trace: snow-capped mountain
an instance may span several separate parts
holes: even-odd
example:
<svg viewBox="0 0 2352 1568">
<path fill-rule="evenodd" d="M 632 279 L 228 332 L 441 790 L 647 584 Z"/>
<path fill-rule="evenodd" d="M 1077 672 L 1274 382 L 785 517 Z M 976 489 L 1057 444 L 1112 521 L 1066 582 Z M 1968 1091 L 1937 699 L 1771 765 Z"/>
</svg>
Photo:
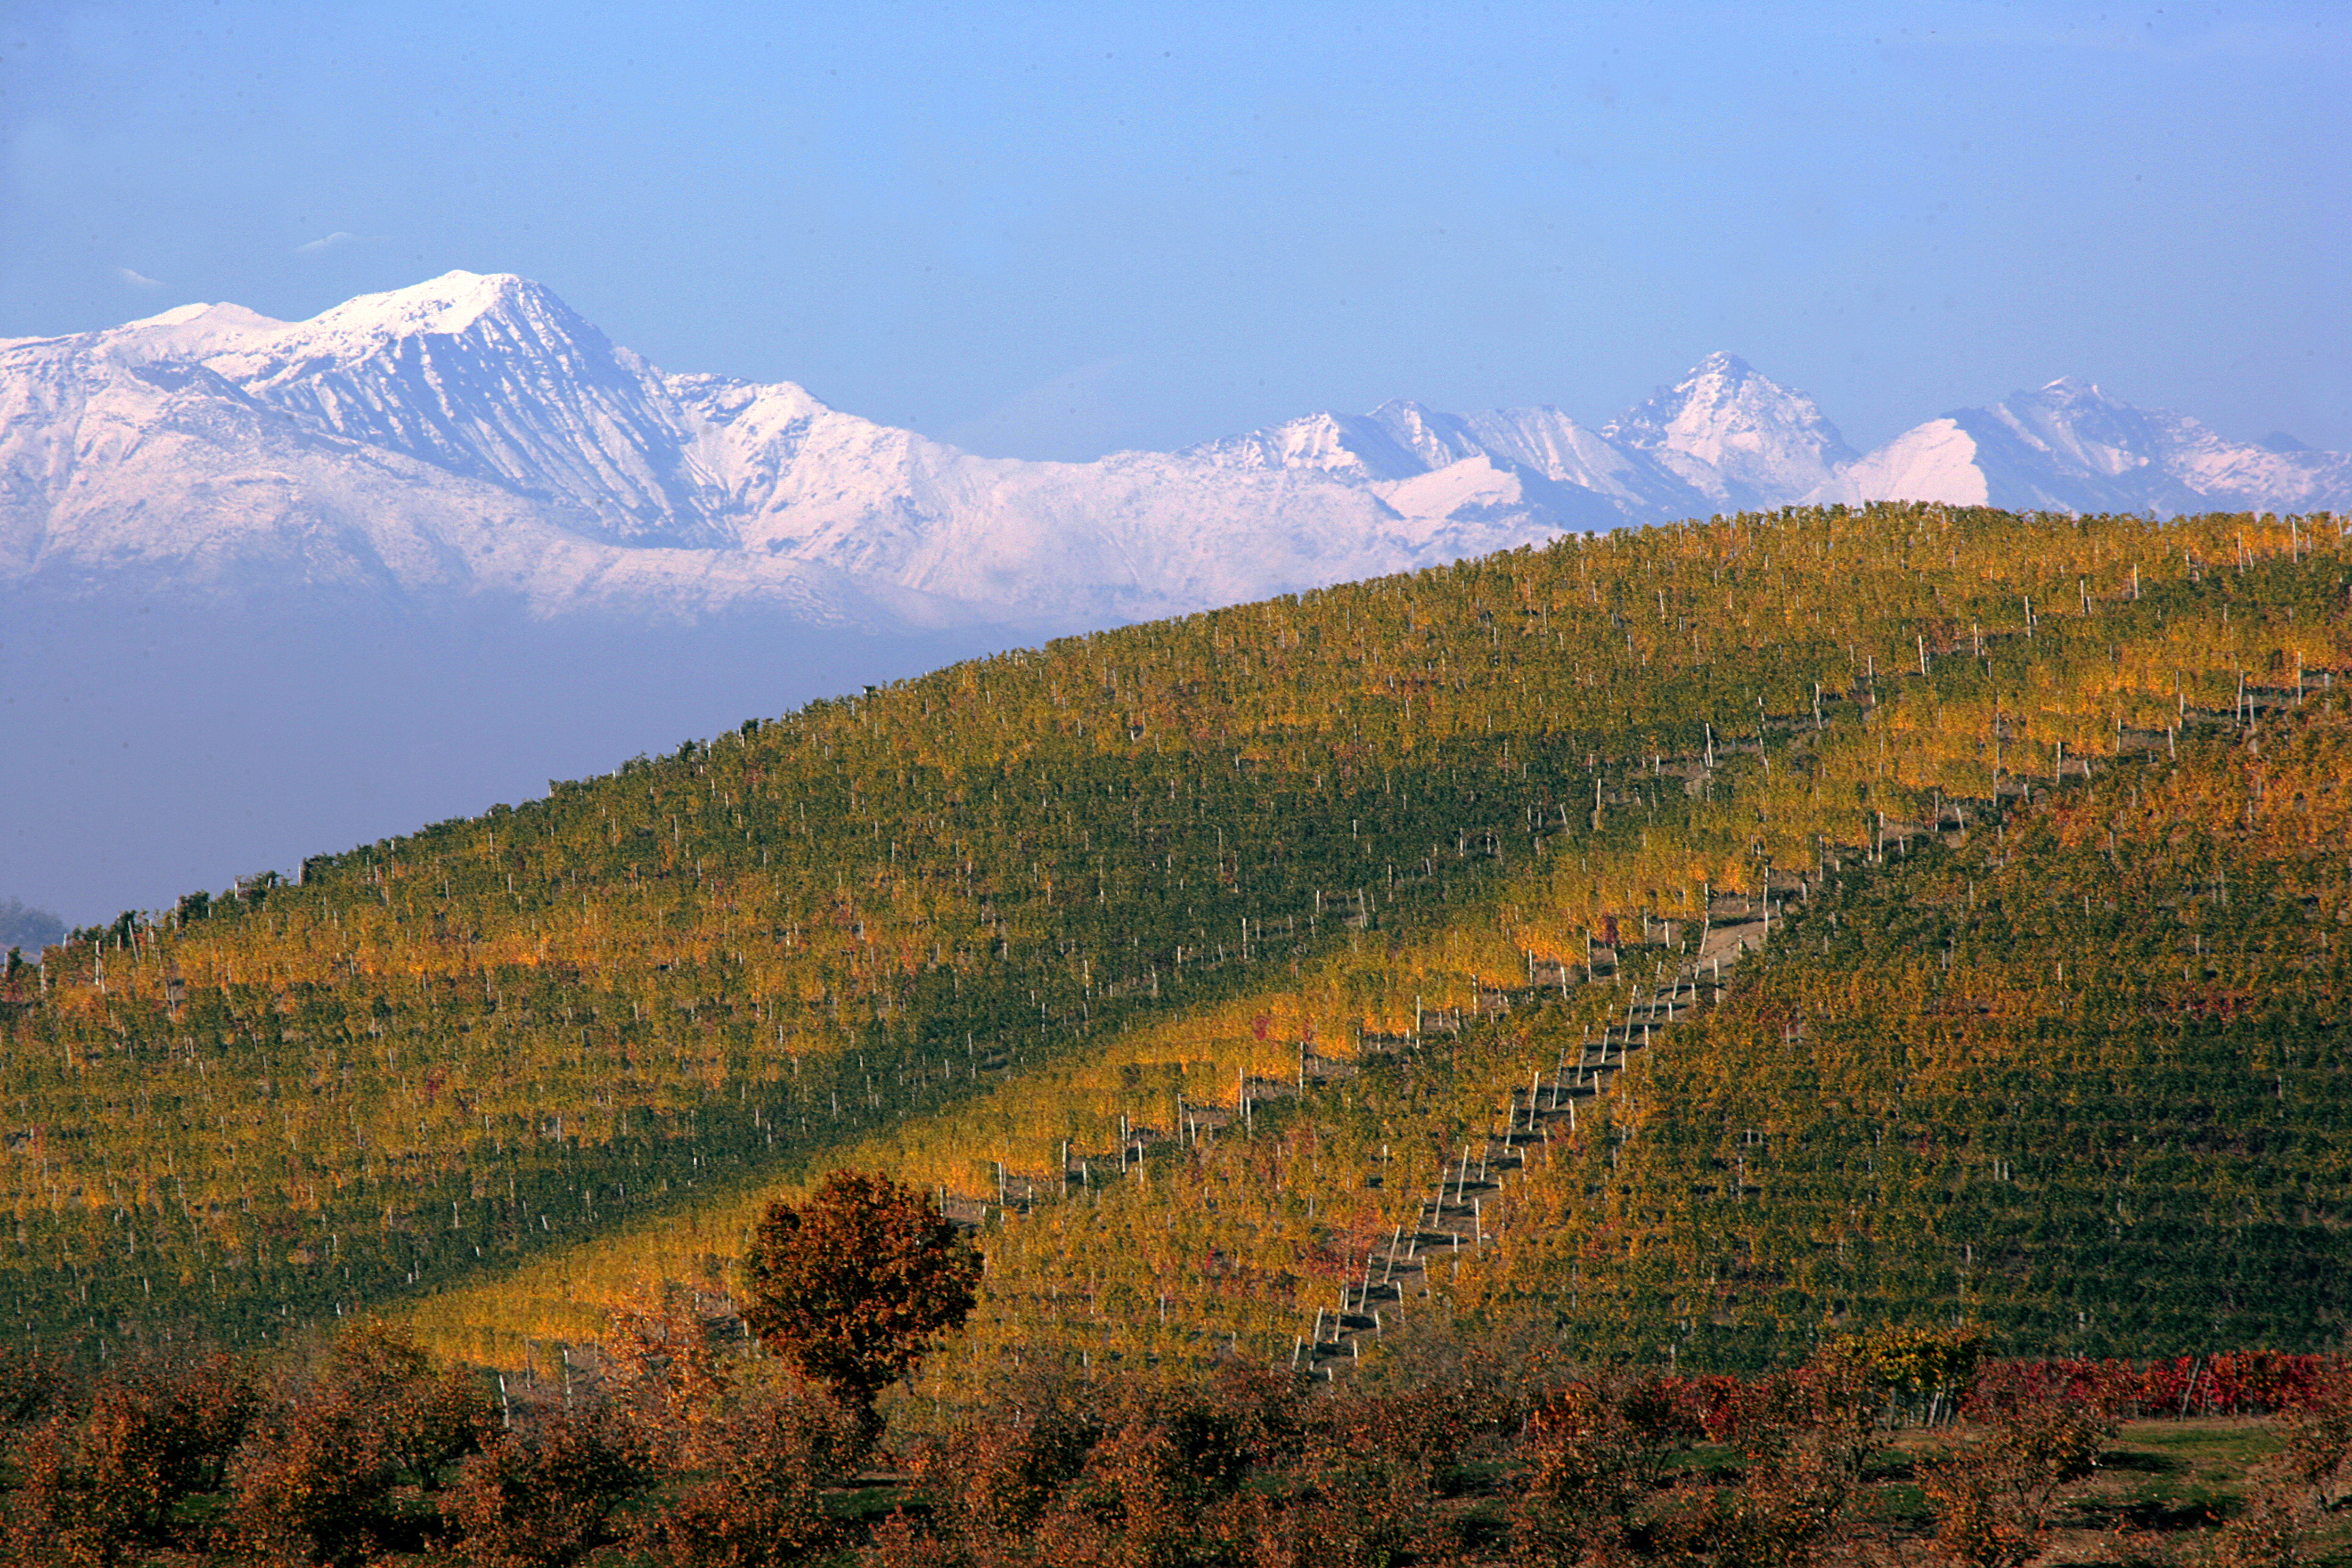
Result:
<svg viewBox="0 0 2352 1568">
<path fill-rule="evenodd" d="M 1552 407 L 1489 411 L 1465 416 L 1435 412 L 1411 401 L 1393 401 L 1362 416 L 1324 413 L 1186 448 L 1179 455 L 1228 468 L 1318 470 L 1364 487 L 1406 516 L 1517 516 L 1544 531 L 1612 527 L 1681 515 L 1706 500 L 1700 492 L 1648 459 L 1629 453 Z"/>
<path fill-rule="evenodd" d="M 1826 483 L 1855 455 L 1810 397 L 1762 376 L 1737 356 L 1718 352 L 1708 356 L 1682 381 L 1630 410 L 1603 429 L 1603 437 L 1627 452 L 1643 454 L 1725 510 L 1774 507 Z"/>
<path fill-rule="evenodd" d="M 2352 457 L 2271 444 L 2228 442 L 2185 414 L 2137 408 L 2074 378 L 2062 378 L 1986 408 L 1959 410 L 1916 427 L 1845 467 L 1808 498 L 1825 500 L 1912 500 L 2077 511 L 2341 510 L 2352 506 Z"/>
<path fill-rule="evenodd" d="M 540 617 L 579 612 L 682 619 L 751 608 L 814 624 L 1082 626 L 1191 609 L 1446 561 L 1575 531 L 1814 500 L 1928 499 L 2063 509 L 2352 509 L 2352 458 L 2226 442 L 2185 416 L 2133 408 L 2074 381 L 1935 420 L 1859 458 L 1810 398 L 1719 353 L 1596 432 L 1549 406 L 1455 415 L 1394 401 L 1362 416 L 1324 413 L 1171 453 L 1124 452 L 1082 465 L 982 458 L 831 408 L 799 386 L 663 373 L 612 342 L 544 288 L 514 276 L 455 273 L 288 324 L 229 305 L 189 306 L 102 332 L 0 342 L 0 581 L 85 595 L 123 587 L 222 602 L 505 600 Z"/>
<path fill-rule="evenodd" d="M 2352 510 L 2352 459 L 2277 440 L 2232 445 L 2183 416 L 2133 408 L 2072 381 L 1939 418 L 1857 458 L 1811 400 L 1721 354 L 1597 430 L 1548 406 L 1454 415 L 1402 401 L 1360 415 L 1324 413 L 1171 453 L 1128 452 L 1077 465 L 982 458 L 827 406 L 802 387 L 660 372 L 524 279 L 457 273 L 286 323 L 227 304 L 193 305 L 105 331 L 0 342 L 0 687 L 9 693 L 0 860 L 8 892 L 92 919 L 313 852 L 537 791 L 540 781 L 1021 640 L 1459 559 L 1559 534 L 1801 501 L 1899 497 L 2062 509 Z"/>
<path fill-rule="evenodd" d="M 1524 513 L 1402 511 L 1351 478 L 1274 465 L 1246 469 L 1171 454 L 1128 453 L 1081 465 L 985 458 L 830 408 L 798 386 L 663 374 L 610 341 L 543 288 L 519 278 L 454 273 L 408 289 L 356 299 L 306 322 L 281 323 L 233 306 L 192 306 L 100 333 L 0 343 L 0 578 L 85 593 L 123 584 L 229 602 L 343 594 L 436 601 L 491 594 L 544 616 L 576 611 L 679 617 L 756 608 L 821 625 L 1094 624 L 1190 609 L 1478 553 L 1526 538 Z"/>
<path fill-rule="evenodd" d="M 1760 374 L 1734 355 L 1718 353 L 1596 433 L 1549 405 L 1454 416 L 1397 401 L 1359 417 L 1326 413 L 1188 448 L 1181 455 L 1244 470 L 1280 468 L 1324 472 L 1360 485 L 1407 513 L 1517 519 L 1532 531 L 1606 527 L 1783 504 L 1828 482 L 1854 454 L 1811 399 Z"/>
<path fill-rule="evenodd" d="M 353 300 L 309 321 L 257 331 L 201 362 L 249 397 L 311 431 L 403 456 L 528 496 L 584 537 L 633 544 L 714 545 L 725 542 L 720 497 L 683 451 L 689 423 L 657 374 L 635 355 L 618 348 L 547 289 L 515 278 L 454 273 L 419 288 Z"/>
<path fill-rule="evenodd" d="M 2276 512 L 2352 510 L 2352 456 L 2307 450 L 2288 439 L 2231 443 L 2186 415 L 2131 406 L 2086 384 L 2066 378 L 1985 409 L 1961 410 L 1920 426 L 1859 457 L 1809 396 L 1772 381 L 1730 353 L 1714 353 L 1687 374 L 1595 432 L 1549 406 L 1454 416 L 1393 402 L 1360 417 L 1324 413 L 1190 448 L 1183 454 L 1233 468 L 1313 470 L 1346 479 L 1409 514 L 1514 521 L 1533 537 L 1546 529 L 1587 529 L 1810 502 L 1917 500 L 2063 511 L 2247 510 Z"/>
</svg>

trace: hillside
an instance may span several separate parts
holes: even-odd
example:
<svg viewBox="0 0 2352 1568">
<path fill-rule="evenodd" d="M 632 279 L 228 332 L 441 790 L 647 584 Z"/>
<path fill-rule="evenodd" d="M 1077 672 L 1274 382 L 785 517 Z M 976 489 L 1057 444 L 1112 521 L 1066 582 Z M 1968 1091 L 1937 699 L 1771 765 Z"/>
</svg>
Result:
<svg viewBox="0 0 2352 1568">
<path fill-rule="evenodd" d="M 1822 1321 L 1942 1314 L 1958 1297 L 2017 1340 L 2139 1352 L 2246 1339 L 2294 1349 L 2326 1337 L 2344 1143 L 2332 938 L 2282 995 L 2285 940 L 2318 941 L 2305 905 L 2268 900 L 2265 923 L 2201 915 L 2209 865 L 2251 900 L 2291 873 L 2325 912 L 2341 882 L 2342 837 L 2176 839 L 2174 816 L 2115 821 L 2131 883 L 2076 840 L 2161 748 L 2164 788 L 2221 792 L 2252 775 L 2201 731 L 2310 692 L 2286 746 L 2309 822 L 2328 772 L 2347 569 L 2336 530 L 2239 517 L 2066 520 L 1891 506 L 1794 512 L 1598 538 L 1048 645 L 767 720 L 513 807 L 310 861 L 298 886 L 258 885 L 78 937 L 8 983 L 6 1302 L 26 1334 L 94 1340 L 163 1325 L 251 1343 L 363 1305 L 410 1300 L 453 1349 L 511 1363 L 529 1337 L 579 1339 L 644 1274 L 719 1279 L 760 1195 L 853 1158 L 989 1203 L 992 1305 L 936 1391 L 983 1375 L 989 1346 L 1279 1357 L 1456 1151 L 1680 952 L 1722 897 L 1819 889 L 1707 1018 L 1663 1036 L 1567 1142 L 1491 1199 L 1498 1241 L 1428 1283 L 1475 1320 L 1538 1310 L 1651 1354 L 1660 1317 L 1690 1320 L 1678 1353 L 1742 1363 L 1780 1355 Z M 2229 1022 L 2168 1034 L 2159 973 L 2184 923 L 2194 921 Z M 2033 1116 L 2085 1088 L 2076 1062 L 2099 1064 L 2102 1104 L 2065 1136 L 2158 1141 L 2092 1178 Z M 2039 1237 L 2088 1246 L 2122 1185 L 2130 1239 L 2060 1285 L 2032 1274 Z M 1306 1089 L 1194 1144 L 1179 1105 L 1230 1108 L 1250 1074 Z M 2250 1134 L 2249 1061 L 2308 1111 L 2287 1147 Z M 1873 1250 L 1832 1278 L 1824 1215 L 1869 1206 Z M 1885 1159 L 1864 1154 L 1914 1121 L 1983 1132 Z M 1962 1052 L 1926 995 L 1991 1000 Z M 2116 910 L 2061 921 L 2087 868 L 2108 871 Z M 2240 1294 L 2209 1324 L 2182 1304 L 2200 1279 L 2231 1278 Z M 2126 1310 L 2160 1255 L 2185 1297 Z M 1922 1056 L 1899 1110 L 1880 1096 L 1895 1049 Z M 1790 1047 L 1853 1036 L 1837 1079 Z M 2302 1195 L 2217 1209 L 2210 1195 L 2284 1183 Z M 1979 864 L 1987 899 L 1971 924 L 1949 902 Z M 1729 1136 L 1762 1175 L 1716 1172 Z M 1038 1212 L 1003 1219 L 1016 1175 Z M 2147 945 L 2102 959 L 2119 927 Z"/>
<path fill-rule="evenodd" d="M 652 364 L 530 279 L 457 271 L 285 322 L 227 304 L 193 304 L 99 331 L 0 342 L 0 680 L 12 689 L 10 768 L 0 775 L 0 892 L 85 921 L 163 903 L 183 889 L 452 816 L 822 697 L 1065 634 L 1429 568 L 1575 533 L 1789 505 L 1892 499 L 2078 511 L 2352 511 L 2352 459 L 2276 438 L 2252 445 L 2072 380 L 1943 416 L 1860 456 L 1808 395 L 1722 353 L 1593 424 L 1549 405 L 1453 412 L 1399 398 L 1363 414 L 1322 411 L 1168 451 L 1114 452 L 1089 462 L 1030 462 L 966 451 L 828 404 L 817 389 Z M 302 735 L 304 743 L 251 747 L 256 733 Z"/>
<path fill-rule="evenodd" d="M 1563 1315 L 1579 1343 L 1748 1368 L 1802 1357 L 1832 1326 L 1890 1321 L 1976 1321 L 2012 1352 L 2097 1355 L 2342 1342 L 2352 1289 L 2344 1198 L 2352 1172 L 2352 1100 L 2343 1086 L 2352 984 L 2342 941 L 2352 901 L 2346 854 L 2352 718 L 2325 701 L 2235 732 L 2210 732 L 2013 809 L 2004 829 L 1921 837 L 1876 865 L 1840 865 L 1720 1005 L 1637 1062 L 1581 1143 L 1538 1167 L 1489 1217 L 1498 1236 L 1460 1297 L 1473 1313 Z"/>
</svg>

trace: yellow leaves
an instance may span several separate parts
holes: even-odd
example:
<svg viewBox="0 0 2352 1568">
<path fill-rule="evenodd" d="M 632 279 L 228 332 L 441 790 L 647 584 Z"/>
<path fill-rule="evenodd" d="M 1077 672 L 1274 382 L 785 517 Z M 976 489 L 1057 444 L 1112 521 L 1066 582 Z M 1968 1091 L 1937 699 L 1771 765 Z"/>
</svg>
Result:
<svg viewBox="0 0 2352 1568">
<path fill-rule="evenodd" d="M 1889 827 L 1922 827 L 1940 797 L 1983 798 L 1996 782 L 2115 752 L 2117 725 L 2160 732 L 2189 707 L 2233 704 L 2240 670 L 2276 685 L 2328 660 L 2340 628 L 2291 609 L 2262 552 L 2315 546 L 2309 529 L 2255 520 L 2021 519 L 1941 506 L 1804 510 L 1609 538 L 1025 650 L 810 710 L 479 822 L 448 824 L 326 867 L 317 887 L 278 890 L 108 962 L 107 984 L 59 984 L 52 1021 L 79 1035 L 67 1059 L 29 1023 L 44 1073 L 106 1078 L 109 1027 L 162 1005 L 162 959 L 176 960 L 194 1017 L 228 1003 L 238 1051 L 400 1048 L 470 1058 L 417 1132 L 413 1100 L 359 1111 L 372 1146 L 451 1159 L 457 1092 L 501 1115 L 543 1093 L 574 1138 L 609 1136 L 606 1089 L 658 1117 L 790 1079 L 793 1060 L 939 1024 L 936 998 L 972 1008 L 983 1048 L 1110 1017 L 1138 1026 L 1089 1038 L 1085 1062 L 1035 1064 L 959 1112 L 906 1122 L 872 1145 L 911 1178 L 992 1191 L 998 1163 L 1033 1173 L 1113 1148 L 1120 1113 L 1170 1123 L 1176 1100 L 1231 1104 L 1237 1076 L 1296 1077 L 1299 1042 L 1343 1058 L 1360 1031 L 1406 1033 L 1419 1005 L 1449 1010 L 1579 964 L 1596 929 L 1698 917 L 1704 890 L 1751 893 L 1768 862 L 1784 876 Z M 2343 837 L 2346 803 L 2319 767 L 2265 760 L 2161 808 L 2311 850 Z M 1181 1272 L 1203 1241 L 1271 1292 L 1286 1266 L 1235 1228 L 1186 1237 L 1130 1227 L 1121 1243 Z M 676 1274 L 734 1243 L 630 1232 L 612 1258 Z M 1629 776 L 1627 753 L 1695 748 L 1701 717 L 1717 728 L 1712 777 Z M 1249 915 L 1276 984 L 1201 973 Z M 1377 923 L 1334 941 L 1330 882 L 1365 883 Z M 222 1108 L 241 1145 L 281 1155 L 276 1109 Z M 1497 837 L 1501 868 L 1454 864 L 1453 818 Z M 1352 864 L 1358 804 L 1411 830 Z M 1329 944 L 1285 977 L 1292 917 Z M 1875 663 L 1877 706 L 1865 721 L 1842 690 Z M 1606 785 L 1602 828 L 1588 831 L 1591 749 Z M 333 1116 L 298 1137 L 303 1159 L 325 1160 Z M 1433 879 L 1387 876 L 1442 840 Z M 1281 875 L 1336 840 L 1339 851 L 1302 882 Z M 565 1321 L 569 1303 L 533 1295 L 524 1317 Z M 2065 825 L 2067 843 L 2097 845 L 2107 822 Z M 1335 1206 L 1289 1240 L 1356 1223 Z M 1336 1173 L 1313 1189 L 1327 1203 L 1355 1191 Z M 1756 744 L 1759 690 L 1772 723 L 1767 758 Z M 1259 1199 L 1202 1180 L 1201 1201 Z M 1185 983 L 1171 983 L 1171 945 L 1187 944 Z M 1832 699 L 1811 730 L 1813 681 Z"/>
</svg>

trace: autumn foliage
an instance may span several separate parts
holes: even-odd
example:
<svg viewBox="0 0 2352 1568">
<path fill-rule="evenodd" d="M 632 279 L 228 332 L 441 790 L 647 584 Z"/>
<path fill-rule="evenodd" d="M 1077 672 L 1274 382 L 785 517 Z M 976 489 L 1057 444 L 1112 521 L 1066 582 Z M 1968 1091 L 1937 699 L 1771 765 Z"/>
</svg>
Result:
<svg viewBox="0 0 2352 1568">
<path fill-rule="evenodd" d="M 1787 873 L 1955 800 L 1981 802 L 2237 710 L 2249 690 L 2325 693 L 2343 654 L 2340 530 L 2280 519 L 2021 518 L 1976 508 L 1812 509 L 1592 538 L 1013 652 L 742 727 L 483 815 L 312 858 L 297 884 L 266 877 L 77 932 L 0 1001 L 0 1186 L 26 1232 L 0 1284 L 44 1343 L 124 1320 L 185 1323 L 247 1348 L 352 1308 L 467 1280 L 488 1300 L 435 1334 L 444 1348 L 519 1360 L 529 1339 L 583 1338 L 642 1276 L 699 1279 L 779 1190 L 897 1143 L 898 1179 L 992 1196 L 1000 1167 L 1047 1177 L 1066 1140 L 1105 1153 L 1123 1115 L 1171 1133 L 1176 1097 L 1230 1104 L 1235 1072 L 1278 1073 L 1307 1026 L 1328 1049 L 1413 1027 L 1417 999 L 1444 1011 L 1582 960 L 1587 940 L 1698 917 L 1703 889 L 1749 889 L 1767 854 Z M 572 1289 L 506 1274 L 586 1239 L 615 1247 Z M 1080 1070 L 1148 1026 L 1166 1031 L 1134 1088 Z M 2248 995 L 2194 978 L 2178 1005 L 2220 1017 Z M 1180 1046 L 1226 1012 L 1267 1021 L 1264 1034 Z M 1034 1086 L 1019 1106 L 979 1103 L 1010 1081 Z M 2274 825 L 2324 833 L 2326 802 L 2309 811 Z M 749 1212 L 704 1213 L 716 1187 Z"/>
<path fill-rule="evenodd" d="M 914 1368 L 938 1336 L 961 1323 L 973 1306 L 982 1267 L 930 1199 L 883 1176 L 844 1171 L 828 1175 L 804 1205 L 774 1204 L 760 1225 L 745 1261 L 745 1321 L 772 1352 L 830 1388 L 850 1409 L 866 1413 L 879 1390 Z"/>
</svg>

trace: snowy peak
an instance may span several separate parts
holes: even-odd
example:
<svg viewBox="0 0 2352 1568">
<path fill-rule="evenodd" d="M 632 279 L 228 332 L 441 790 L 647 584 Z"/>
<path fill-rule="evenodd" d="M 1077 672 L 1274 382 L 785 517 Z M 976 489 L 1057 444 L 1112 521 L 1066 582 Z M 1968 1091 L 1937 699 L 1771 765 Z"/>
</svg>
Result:
<svg viewBox="0 0 2352 1568">
<path fill-rule="evenodd" d="M 1434 471 L 1475 457 L 1490 455 L 1469 429 L 1468 422 L 1461 416 L 1432 411 L 1411 400 L 1393 400 L 1380 406 L 1368 416 L 1368 422 L 1386 436 L 1400 450 L 1408 453 L 1422 471 Z"/>
<path fill-rule="evenodd" d="M 1735 507 L 1779 505 L 1827 481 L 1853 454 L 1809 397 L 1766 378 L 1734 355 L 1717 353 L 1600 433 L 1548 406 L 1448 415 L 1411 401 L 1391 401 L 1361 416 L 1324 414 L 1197 447 L 1182 454 L 1229 467 L 1311 468 L 1376 487 L 1446 470 L 1475 458 L 1495 472 L 1521 471 L 1541 483 L 1524 489 L 1529 516 L 1546 515 L 1562 528 L 1591 528 L 1597 507 L 1630 522 Z M 1402 495 L 1438 494 L 1447 487 L 1417 486 Z M 1563 486 L 1578 493 L 1573 505 L 1556 505 Z"/>
<path fill-rule="evenodd" d="M 1716 410 L 1737 401 L 1740 391 L 1752 379 L 1759 379 L 1751 365 L 1737 355 L 1719 351 L 1709 354 L 1671 387 L 1662 387 L 1604 427 L 1604 435 L 1643 447 L 1665 444 L 1678 426 L 1686 423 L 1692 410 Z"/>
<path fill-rule="evenodd" d="M 1176 456 L 1232 468 L 1317 470 L 1360 483 L 1377 484 L 1410 479 L 1477 458 L 1529 468 L 1547 478 L 1581 482 L 1580 460 L 1570 455 L 1587 433 L 1553 409 L 1499 411 L 1463 416 L 1436 411 L 1412 400 L 1392 400 L 1364 415 L 1342 415 L 1328 411 L 1185 448 Z"/>
<path fill-rule="evenodd" d="M 1958 410 L 1914 428 L 1851 464 L 1808 499 L 1826 500 L 1911 500 L 2076 511 L 2238 510 L 2301 510 L 2339 509 L 2352 499 L 2352 456 L 2227 441 L 2193 418 L 2172 411 L 2144 409 L 2113 397 L 2094 383 L 2065 376 L 1986 407 Z"/>
<path fill-rule="evenodd" d="M 360 376 L 369 367 L 414 360 L 423 354 L 497 360 L 509 377 L 530 371 L 628 381 L 640 374 L 603 334 L 544 287 L 509 274 L 482 275 L 457 271 L 405 289 L 357 297 L 302 322 L 278 323 L 206 355 L 208 367 L 261 395 L 277 387 L 331 375 Z"/>
<path fill-rule="evenodd" d="M 564 318 L 575 331 L 588 328 L 549 289 L 511 273 L 480 274 L 457 269 L 404 289 L 358 297 L 314 319 L 312 328 L 402 336 L 424 333 L 453 334 L 463 331 L 486 316 Z"/>
<path fill-rule="evenodd" d="M 244 347 L 284 330 L 287 324 L 233 303 L 192 303 L 113 328 L 79 336 L 19 340 L 0 344 L 0 350 L 44 352 L 53 356 L 78 357 L 121 366 L 192 360 Z"/>
<path fill-rule="evenodd" d="M 340 369 L 349 373 L 372 363 L 413 358 L 424 345 L 445 345 L 440 352 L 497 357 L 509 372 L 528 367 L 634 381 L 643 374 L 596 329 L 542 286 L 509 274 L 483 275 L 457 271 L 406 289 L 358 297 L 304 321 L 287 324 L 210 359 L 211 367 L 245 385 L 259 387 Z"/>
<path fill-rule="evenodd" d="M 1811 398 L 1759 374 L 1735 354 L 1712 353 L 1672 388 L 1662 389 L 1602 429 L 1602 436 L 1623 448 L 1650 455 L 1682 479 L 1716 501 L 1741 507 L 1775 504 L 1769 498 L 1799 494 L 1831 479 L 1837 467 L 1855 455 Z"/>
<path fill-rule="evenodd" d="M 682 460 L 678 409 L 660 378 L 541 286 L 514 276 L 456 271 L 409 289 L 362 297 L 204 362 L 255 398 L 323 433 L 402 454 L 459 476 L 499 484 L 564 510 L 575 528 L 593 537 L 637 542 L 716 542 L 719 537 L 702 478 Z"/>
<path fill-rule="evenodd" d="M 1320 413 L 1172 453 L 1125 452 L 1088 464 L 982 458 L 829 407 L 796 385 L 658 373 L 528 279 L 459 271 L 283 323 L 229 304 L 191 305 L 96 333 L 0 342 L 0 579 L 103 595 L 135 579 L 161 592 L 235 601 L 314 603 L 322 593 L 403 599 L 509 595 L 539 615 L 696 616 L 764 606 L 805 621 L 904 626 L 997 621 L 1073 626 L 1174 613 L 1451 561 L 1580 531 L 1820 500 L 1929 499 L 2063 510 L 2352 510 L 2352 458 L 2287 443 L 2231 444 L 2185 416 L 2132 407 L 2085 381 L 2063 380 L 1936 420 L 1858 459 L 1811 399 L 1719 353 L 1600 431 L 1546 406 L 1454 414 L 1401 400 L 1359 414 Z"/>
<path fill-rule="evenodd" d="M 284 330 L 288 324 L 235 303 L 190 303 L 116 329 L 107 336 L 135 337 L 161 343 L 167 343 L 183 352 L 200 349 L 218 353 L 235 344 L 256 340 Z"/>
<path fill-rule="evenodd" d="M 1988 411 L 2029 444 L 2084 474 L 2110 480 L 2156 461 L 2157 455 L 2179 435 L 2178 416 L 2152 416 L 2106 395 L 2095 384 L 2064 376 L 2030 393 L 2019 393 Z"/>
<path fill-rule="evenodd" d="M 1430 465 L 1396 439 L 1378 416 L 1346 416 L 1326 411 L 1244 434 L 1223 437 L 1181 450 L 1177 456 L 1222 468 L 1246 470 L 1303 469 L 1318 471 L 1362 482 L 1400 479 L 1426 471 Z"/>
</svg>

